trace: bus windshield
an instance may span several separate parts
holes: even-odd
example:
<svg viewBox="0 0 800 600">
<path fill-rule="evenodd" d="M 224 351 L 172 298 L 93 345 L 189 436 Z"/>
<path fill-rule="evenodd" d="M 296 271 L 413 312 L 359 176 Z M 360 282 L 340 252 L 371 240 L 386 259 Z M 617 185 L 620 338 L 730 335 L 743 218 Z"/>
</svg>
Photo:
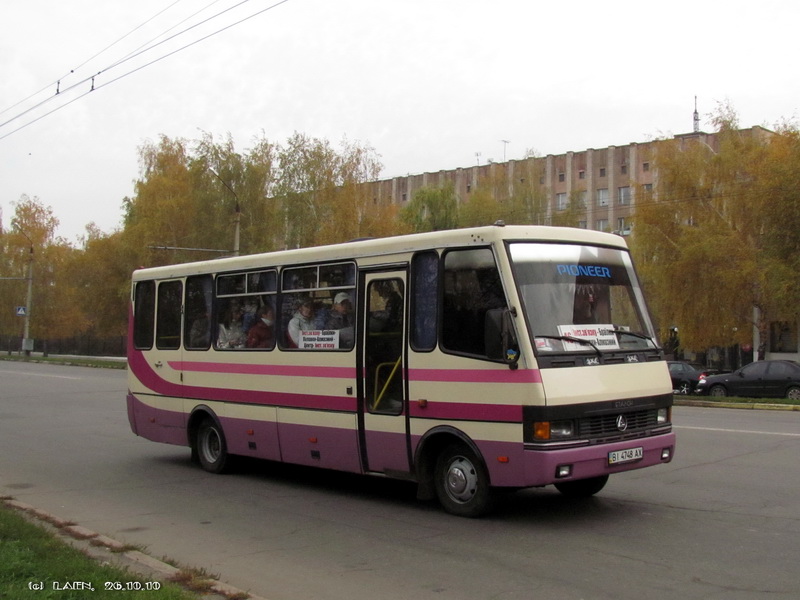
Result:
<svg viewBox="0 0 800 600">
<path fill-rule="evenodd" d="M 643 297 L 628 252 L 619 249 L 571 244 L 510 243 L 510 253 L 516 280 L 537 352 L 587 352 L 599 354 L 606 350 L 641 350 L 657 348 L 654 331 L 646 310 Z"/>
</svg>

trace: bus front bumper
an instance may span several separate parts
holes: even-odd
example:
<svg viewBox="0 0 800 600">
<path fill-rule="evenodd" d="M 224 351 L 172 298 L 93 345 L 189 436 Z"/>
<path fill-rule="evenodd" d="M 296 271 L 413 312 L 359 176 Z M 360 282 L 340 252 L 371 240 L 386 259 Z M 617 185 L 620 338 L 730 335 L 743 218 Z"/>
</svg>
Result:
<svg viewBox="0 0 800 600">
<path fill-rule="evenodd" d="M 530 486 L 542 486 L 565 481 L 586 479 L 653 466 L 670 462 L 674 456 L 676 436 L 673 432 L 612 443 L 585 445 L 580 447 L 547 449 L 526 447 L 523 458 L 525 473 L 524 477 Z"/>
</svg>

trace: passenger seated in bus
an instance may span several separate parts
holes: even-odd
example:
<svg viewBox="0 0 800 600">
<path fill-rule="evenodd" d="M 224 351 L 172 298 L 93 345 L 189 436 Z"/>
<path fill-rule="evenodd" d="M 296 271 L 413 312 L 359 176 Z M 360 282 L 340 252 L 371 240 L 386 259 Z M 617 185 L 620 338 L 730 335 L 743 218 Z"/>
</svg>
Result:
<svg viewBox="0 0 800 600">
<path fill-rule="evenodd" d="M 258 310 L 259 312 L 259 302 L 253 297 L 244 297 L 243 308 L 243 314 L 242 319 L 244 332 L 249 332 L 250 328 L 259 320 Z"/>
<path fill-rule="evenodd" d="M 287 343 L 290 347 L 297 348 L 300 346 L 301 331 L 314 330 L 313 318 L 314 314 L 314 307 L 313 302 L 309 297 L 301 300 L 293 317 L 289 322 L 287 330 Z"/>
<path fill-rule="evenodd" d="M 394 332 L 398 331 L 402 323 L 403 299 L 391 281 L 379 281 L 375 283 L 375 290 L 383 300 L 384 309 L 370 312 L 370 331 L 375 332 Z"/>
<path fill-rule="evenodd" d="M 271 305 L 266 304 L 261 307 L 259 313 L 260 319 L 249 329 L 246 344 L 248 348 L 264 348 L 269 349 L 273 348 L 275 343 L 274 324 L 274 310 Z"/>
<path fill-rule="evenodd" d="M 208 348 L 210 341 L 210 319 L 208 310 L 204 308 L 192 312 L 193 316 L 190 319 L 192 323 L 189 334 L 189 348 Z"/>
<path fill-rule="evenodd" d="M 223 320 L 219 325 L 217 343 L 217 347 L 221 349 L 243 348 L 245 346 L 246 336 L 242 321 L 243 312 L 238 303 L 232 302 L 227 310 Z"/>
<path fill-rule="evenodd" d="M 340 292 L 335 296 L 333 305 L 323 328 L 331 330 L 339 330 L 339 347 L 347 349 L 352 348 L 354 341 L 354 321 L 352 300 L 349 294 L 345 292 Z"/>
</svg>

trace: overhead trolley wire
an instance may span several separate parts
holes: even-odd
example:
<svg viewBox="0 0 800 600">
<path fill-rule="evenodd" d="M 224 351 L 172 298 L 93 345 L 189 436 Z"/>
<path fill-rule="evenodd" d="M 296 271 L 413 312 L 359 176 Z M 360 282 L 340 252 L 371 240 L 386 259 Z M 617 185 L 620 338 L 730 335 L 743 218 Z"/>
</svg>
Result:
<svg viewBox="0 0 800 600">
<path fill-rule="evenodd" d="M 157 13 L 97 53 L 83 61 L 83 62 L 52 82 L 47 84 L 39 90 L 24 98 L 16 103 L 0 111 L 0 115 L 5 113 L 45 91 L 52 88 L 55 84 L 56 88 L 56 95 L 60 94 L 60 82 L 71 75 L 91 61 L 110 49 L 165 12 L 170 8 L 182 0 L 176 0 L 172 4 Z"/>
<path fill-rule="evenodd" d="M 290 0 L 280 0 L 239 20 L 218 29 L 150 61 L 101 84 L 96 84 L 95 80 L 99 75 L 103 74 L 200 26 L 207 23 L 220 16 L 245 4 L 251 0 L 242 1 L 175 34 L 156 43 L 136 50 L 124 58 L 62 90 L 58 90 L 55 96 L 51 96 L 0 124 L 0 129 L 45 104 L 82 85 L 91 82 L 91 88 L 78 96 L 0 136 L 0 140 L 4 139 L 17 132 L 82 98 L 92 92 L 113 83 L 227 30 L 288 2 Z M 213 2 L 183 21 L 190 19 L 218 1 Z M 153 39 L 163 36 L 165 32 Z M 42 92 L 41 90 L 28 98 Z M 174 29 L 177 25 L 167 30 Z M 18 102 L 15 106 L 25 101 Z"/>
</svg>

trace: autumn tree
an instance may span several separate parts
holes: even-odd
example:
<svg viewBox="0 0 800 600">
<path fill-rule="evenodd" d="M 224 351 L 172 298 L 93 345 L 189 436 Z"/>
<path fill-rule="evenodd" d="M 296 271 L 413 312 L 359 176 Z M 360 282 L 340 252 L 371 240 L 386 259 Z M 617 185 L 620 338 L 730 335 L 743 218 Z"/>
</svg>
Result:
<svg viewBox="0 0 800 600">
<path fill-rule="evenodd" d="M 101 232 L 93 222 L 86 227 L 82 250 L 76 251 L 66 270 L 67 275 L 82 297 L 87 331 L 98 338 L 122 336 L 127 333 L 128 309 L 131 273 L 137 266 L 137 251 L 125 243 L 123 233 L 119 230 L 109 234 Z"/>
<path fill-rule="evenodd" d="M 134 184 L 135 194 L 133 198 L 126 198 L 124 202 L 124 240 L 140 258 L 140 264 L 149 266 L 198 259 L 197 255 L 184 252 L 172 255 L 158 249 L 165 247 L 206 247 L 208 231 L 204 228 L 198 232 L 198 207 L 194 201 L 187 145 L 187 141 L 179 139 L 172 140 L 162 135 L 158 143 L 147 142 L 140 149 L 140 178 Z M 209 215 L 206 225 L 214 228 L 213 215 Z"/>
<path fill-rule="evenodd" d="M 341 150 L 337 150 L 329 141 L 295 133 L 278 150 L 278 164 L 279 172 L 274 190 L 281 207 L 286 247 L 291 248 L 339 242 L 362 237 L 386 235 L 391 232 L 386 220 L 393 215 L 391 207 L 376 205 L 370 195 L 369 187 L 363 184 L 376 180 L 382 167 L 377 154 L 370 146 L 343 140 Z"/>
<path fill-rule="evenodd" d="M 30 308 L 30 337 L 34 339 L 50 339 L 70 336 L 85 329 L 87 322 L 83 308 L 87 301 L 79 292 L 70 276 L 69 265 L 74 255 L 75 249 L 62 238 L 56 236 L 58 221 L 50 207 L 46 206 L 36 197 L 32 198 L 23 194 L 16 203 L 12 203 L 15 209 L 9 228 L 2 235 L 3 260 L 2 265 L 3 277 L 26 277 L 32 272 L 32 302 Z M 7 310 L 2 320 L 4 334 L 11 335 L 21 330 L 21 325 L 7 320 L 14 306 L 25 306 L 27 298 L 27 280 L 15 281 L 7 280 L 0 290 L 1 305 Z"/>
<path fill-rule="evenodd" d="M 702 350 L 712 346 L 744 344 L 764 338 L 767 320 L 795 311 L 790 303 L 780 300 L 792 296 L 786 285 L 786 240 L 793 237 L 790 230 L 774 236 L 769 233 L 782 227 L 781 221 L 797 212 L 796 177 L 793 173 L 797 164 L 792 141 L 797 132 L 786 131 L 775 134 L 759 128 L 740 131 L 735 113 L 723 106 L 714 120 L 717 127 L 716 145 L 712 148 L 700 136 L 661 141 L 658 147 L 655 163 L 659 172 L 653 197 L 637 204 L 633 248 L 663 335 L 672 327 L 678 327 L 681 343 L 688 350 Z"/>
<path fill-rule="evenodd" d="M 400 212 L 399 218 L 404 225 L 414 232 L 437 231 L 451 229 L 458 227 L 458 201 L 454 186 L 451 182 L 439 187 L 425 187 L 416 191 L 411 201 Z"/>
</svg>

